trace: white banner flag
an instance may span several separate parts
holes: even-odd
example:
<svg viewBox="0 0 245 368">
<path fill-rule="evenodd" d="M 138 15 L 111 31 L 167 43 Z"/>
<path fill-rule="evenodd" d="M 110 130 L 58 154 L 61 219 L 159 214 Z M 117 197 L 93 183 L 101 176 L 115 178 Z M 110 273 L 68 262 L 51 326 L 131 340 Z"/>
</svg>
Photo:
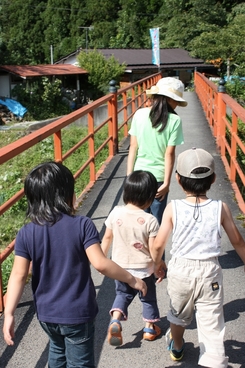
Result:
<svg viewBox="0 0 245 368">
<path fill-rule="evenodd" d="M 160 58 L 159 41 L 159 28 L 154 28 L 150 29 L 150 32 L 152 44 L 152 63 L 157 66 L 160 67 Z"/>
</svg>

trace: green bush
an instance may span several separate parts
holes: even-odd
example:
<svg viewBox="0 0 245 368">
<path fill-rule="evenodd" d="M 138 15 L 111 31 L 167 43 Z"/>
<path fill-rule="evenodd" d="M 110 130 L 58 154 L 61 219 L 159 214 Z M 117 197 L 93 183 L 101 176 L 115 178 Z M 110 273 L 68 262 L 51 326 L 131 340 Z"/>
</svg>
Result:
<svg viewBox="0 0 245 368">
<path fill-rule="evenodd" d="M 239 76 L 238 78 L 234 78 L 232 81 L 228 81 L 225 85 L 226 89 L 226 93 L 230 95 L 233 98 L 238 101 L 238 103 L 244 106 L 245 102 L 245 81 L 243 81 L 239 80 Z"/>
<path fill-rule="evenodd" d="M 14 258 L 14 254 L 13 253 L 8 256 L 8 257 L 2 264 L 2 270 L 3 288 L 3 294 L 5 294 L 7 289 L 8 280 L 11 272 Z"/>
<path fill-rule="evenodd" d="M 51 82 L 46 76 L 32 82 L 29 88 L 24 85 L 19 84 L 14 87 L 12 91 L 12 96 L 17 98 L 18 102 L 20 102 L 28 111 L 24 117 L 25 120 L 40 120 L 47 119 L 67 114 L 72 111 L 70 107 L 67 103 L 62 94 L 61 87 L 61 82 L 58 78 Z"/>
<path fill-rule="evenodd" d="M 125 64 L 120 64 L 113 55 L 107 59 L 97 50 L 92 50 L 88 52 L 81 51 L 77 57 L 78 62 L 80 67 L 88 71 L 88 85 L 86 86 L 87 94 L 90 98 L 94 100 L 99 98 L 108 93 L 108 87 L 110 80 L 114 79 L 118 84 L 119 82 L 120 76 L 124 73 L 126 66 Z"/>
</svg>

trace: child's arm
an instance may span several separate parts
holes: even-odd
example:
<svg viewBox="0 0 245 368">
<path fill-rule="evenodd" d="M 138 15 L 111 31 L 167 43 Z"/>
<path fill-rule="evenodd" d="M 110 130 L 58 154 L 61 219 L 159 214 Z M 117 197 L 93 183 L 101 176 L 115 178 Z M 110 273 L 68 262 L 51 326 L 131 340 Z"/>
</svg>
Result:
<svg viewBox="0 0 245 368">
<path fill-rule="evenodd" d="M 5 341 L 9 345 L 14 345 L 13 339 L 14 337 L 14 313 L 22 294 L 25 285 L 29 270 L 30 265 L 30 261 L 25 258 L 19 256 L 15 256 L 14 261 L 13 267 L 11 273 L 8 284 L 6 302 L 4 313 L 4 319 L 3 332 Z"/>
<path fill-rule="evenodd" d="M 156 198 L 162 199 L 162 200 L 169 191 L 169 189 L 171 178 L 172 173 L 175 161 L 175 146 L 168 146 L 165 153 L 165 171 L 164 180 L 163 184 L 159 187 L 156 196 Z"/>
<path fill-rule="evenodd" d="M 162 256 L 166 246 L 167 242 L 168 239 L 171 233 L 173 227 L 172 218 L 172 205 L 173 204 L 169 203 L 166 208 L 163 214 L 163 216 L 160 228 L 153 244 L 150 248 L 150 252 L 153 260 L 155 264 L 156 272 L 156 273 L 161 272 L 162 266 Z"/>
<path fill-rule="evenodd" d="M 157 270 L 154 264 L 154 270 L 155 276 L 159 279 L 155 282 L 158 283 L 160 283 L 166 275 L 167 268 L 166 263 L 162 260 L 161 264 L 160 269 Z M 156 238 L 157 237 L 150 237 L 148 243 L 150 251 L 153 248 L 154 242 Z"/>
<path fill-rule="evenodd" d="M 138 148 L 138 144 L 136 136 L 131 135 L 130 140 L 130 144 L 128 156 L 127 163 L 127 176 L 132 173 L 134 166 L 135 160 L 137 153 Z"/>
<path fill-rule="evenodd" d="M 89 259 L 89 260 L 96 270 L 108 277 L 127 283 L 133 288 L 138 290 L 142 292 L 143 296 L 146 296 L 147 287 L 144 281 L 140 279 L 133 276 L 110 259 L 106 258 L 103 252 L 99 243 L 95 243 L 86 249 L 86 253 Z"/>
<path fill-rule="evenodd" d="M 223 203 L 222 208 L 221 219 L 221 223 L 224 229 L 228 236 L 230 241 L 237 253 L 239 255 L 245 265 L 245 242 L 240 233 L 234 222 L 232 215 L 226 203 Z"/>
<path fill-rule="evenodd" d="M 113 233 L 111 229 L 108 228 L 107 227 L 101 243 L 101 248 L 105 256 L 107 257 L 107 255 L 111 245 L 113 237 Z"/>
</svg>

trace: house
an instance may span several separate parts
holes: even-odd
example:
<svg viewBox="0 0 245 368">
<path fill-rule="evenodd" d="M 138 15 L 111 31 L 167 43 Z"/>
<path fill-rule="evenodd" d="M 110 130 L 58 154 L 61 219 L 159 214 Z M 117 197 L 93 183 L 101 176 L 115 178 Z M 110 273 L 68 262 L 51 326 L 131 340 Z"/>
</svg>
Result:
<svg viewBox="0 0 245 368">
<path fill-rule="evenodd" d="M 14 87 L 18 84 L 25 82 L 27 88 L 31 86 L 31 83 L 41 77 L 46 76 L 51 79 L 54 78 L 58 78 L 62 80 L 62 85 L 64 88 L 71 87 L 78 91 L 82 90 L 80 86 L 83 78 L 87 76 L 87 71 L 77 66 L 69 64 L 53 64 L 49 65 L 0 65 L 0 97 L 11 97 L 11 92 Z"/>
<path fill-rule="evenodd" d="M 123 77 L 121 81 L 123 83 L 131 83 L 152 74 L 156 73 L 160 70 L 162 72 L 162 76 L 173 76 L 179 78 L 186 86 L 192 79 L 194 70 L 198 70 L 200 72 L 207 72 L 207 71 L 215 73 L 215 68 L 211 65 L 207 64 L 201 59 L 191 57 L 186 50 L 179 48 L 172 48 L 168 49 L 160 49 L 160 66 L 152 65 L 152 49 L 98 49 L 97 51 L 101 52 L 106 58 L 113 56 L 118 60 L 120 64 L 125 63 L 127 66 Z M 64 64 L 78 65 L 77 60 L 77 55 L 82 51 L 79 48 L 78 50 L 56 61 L 55 65 Z"/>
</svg>

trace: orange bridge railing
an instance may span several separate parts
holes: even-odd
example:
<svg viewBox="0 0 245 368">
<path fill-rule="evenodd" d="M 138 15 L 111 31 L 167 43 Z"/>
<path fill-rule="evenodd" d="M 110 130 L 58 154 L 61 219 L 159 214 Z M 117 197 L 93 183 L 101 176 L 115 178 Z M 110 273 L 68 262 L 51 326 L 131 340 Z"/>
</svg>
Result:
<svg viewBox="0 0 245 368">
<path fill-rule="evenodd" d="M 240 208 L 243 214 L 245 214 L 245 132 L 245 109 L 227 94 L 225 93 L 225 89 L 222 83 L 218 86 L 208 79 L 202 74 L 195 72 L 195 90 L 201 103 L 210 127 L 216 140 L 216 143 L 227 174 L 233 188 L 239 208 Z"/>
<path fill-rule="evenodd" d="M 108 147 L 108 156 L 106 161 L 102 166 L 107 164 L 118 151 L 118 142 L 119 132 L 122 131 L 122 137 L 128 137 L 128 126 L 135 111 L 139 108 L 146 105 L 147 98 L 144 91 L 154 85 L 161 77 L 160 72 L 131 84 L 127 87 L 117 90 L 114 81 L 110 81 L 110 93 L 103 97 L 51 123 L 0 149 L 0 165 L 7 162 L 38 143 L 43 141 L 47 138 L 53 136 L 53 155 L 55 161 L 63 162 L 71 155 L 82 146 L 86 146 L 86 160 L 77 171 L 74 175 L 75 180 L 81 176 L 86 168 L 89 168 L 89 181 L 86 187 L 79 197 L 78 202 L 82 195 L 92 187 L 101 172 L 102 168 L 97 169 L 96 160 L 99 154 L 104 147 Z M 76 122 L 80 119 L 86 119 L 87 135 L 81 139 L 72 147 L 67 152 L 63 152 L 62 147 L 62 131 L 71 124 Z M 2 264 L 14 249 L 15 239 L 0 253 L 0 314 L 4 308 L 3 284 L 2 279 Z M 0 217 L 25 195 L 22 188 L 0 206 Z M 106 137 L 99 147 L 95 147 L 95 137 L 105 125 L 109 131 Z M 101 116 L 99 124 L 94 122 L 96 116 L 98 121 L 98 116 Z M 103 106 L 103 118 L 99 110 Z"/>
</svg>

